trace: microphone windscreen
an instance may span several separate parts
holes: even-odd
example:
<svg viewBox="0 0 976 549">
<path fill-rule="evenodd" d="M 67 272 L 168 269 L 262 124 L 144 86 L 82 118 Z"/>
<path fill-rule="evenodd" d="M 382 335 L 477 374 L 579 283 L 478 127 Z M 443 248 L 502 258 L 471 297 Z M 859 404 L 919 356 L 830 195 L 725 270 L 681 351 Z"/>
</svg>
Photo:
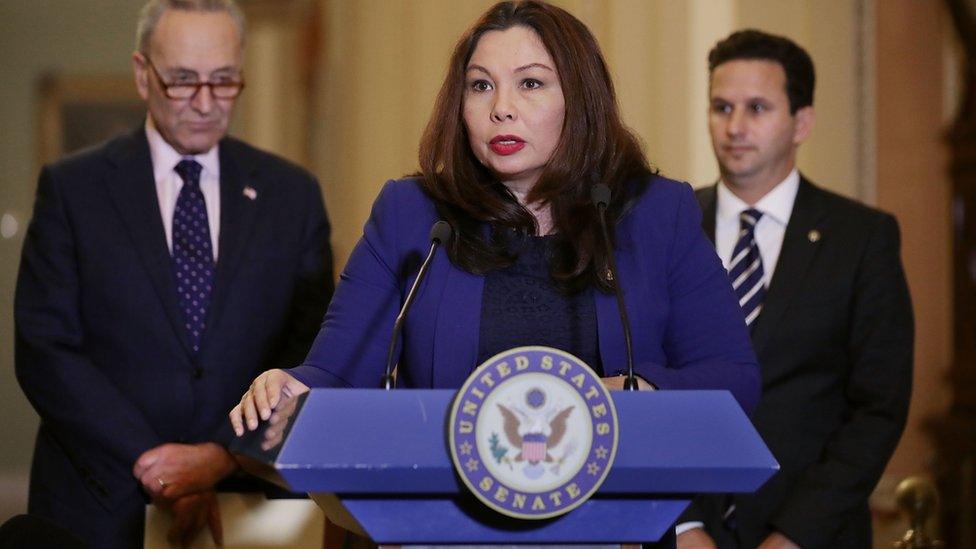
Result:
<svg viewBox="0 0 976 549">
<path fill-rule="evenodd" d="M 599 207 L 601 206 L 606 207 L 610 204 L 611 192 L 608 186 L 602 183 L 600 183 L 591 187 L 591 197 L 595 206 Z"/>
<path fill-rule="evenodd" d="M 442 245 L 446 244 L 450 239 L 453 233 L 453 230 L 450 224 L 442 220 L 437 222 L 432 226 L 430 234 L 430 240 L 433 242 L 437 242 Z"/>
</svg>

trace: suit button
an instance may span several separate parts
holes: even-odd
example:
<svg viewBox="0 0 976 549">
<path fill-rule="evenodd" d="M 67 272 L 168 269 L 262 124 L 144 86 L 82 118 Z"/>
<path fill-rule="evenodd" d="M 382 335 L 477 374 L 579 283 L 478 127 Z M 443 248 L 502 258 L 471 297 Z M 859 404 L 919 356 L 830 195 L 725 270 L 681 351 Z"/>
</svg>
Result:
<svg viewBox="0 0 976 549">
<path fill-rule="evenodd" d="M 199 367 L 197 367 L 193 369 L 192 375 L 194 379 L 198 379 L 202 378 L 203 374 L 203 369 Z"/>
</svg>

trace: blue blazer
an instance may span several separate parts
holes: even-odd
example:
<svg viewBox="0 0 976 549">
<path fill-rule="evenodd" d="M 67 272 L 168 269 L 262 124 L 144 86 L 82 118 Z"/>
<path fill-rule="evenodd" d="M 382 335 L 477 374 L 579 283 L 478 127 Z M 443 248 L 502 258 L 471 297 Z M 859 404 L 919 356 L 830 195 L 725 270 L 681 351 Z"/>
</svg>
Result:
<svg viewBox="0 0 976 549">
<path fill-rule="evenodd" d="M 636 373 L 663 389 L 728 389 L 747 412 L 753 410 L 760 393 L 759 370 L 743 318 L 726 273 L 701 227 L 701 212 L 689 185 L 654 176 L 641 197 L 618 222 L 616 261 L 632 326 Z M 348 260 L 322 328 L 304 364 L 289 371 L 309 386 L 377 387 L 384 370 L 388 343 L 395 317 L 429 247 L 429 228 L 439 219 L 434 203 L 423 191 L 418 178 L 387 182 L 375 203 L 361 239 Z M 401 386 L 420 388 L 458 388 L 476 366 L 484 277 L 466 272 L 452 264 L 445 253 L 439 251 L 404 323 L 399 370 Z M 601 360 L 607 373 L 623 372 L 627 365 L 623 333 L 614 295 L 595 291 Z"/>
<path fill-rule="evenodd" d="M 29 511 L 49 518 L 83 538 L 91 547 L 141 547 L 145 500 L 131 467 L 144 451 L 167 442 L 230 441 L 227 414 L 254 377 L 267 369 L 300 363 L 322 322 L 332 284 L 328 244 L 329 228 L 318 185 L 306 171 L 229 137 L 219 144 L 221 198 L 220 245 L 211 306 L 199 353 L 192 353 L 188 344 L 157 198 L 147 139 L 142 129 L 45 167 L 41 174 L 33 217 L 26 236 L 15 298 L 17 378 L 41 418 L 31 475 Z"/>
</svg>

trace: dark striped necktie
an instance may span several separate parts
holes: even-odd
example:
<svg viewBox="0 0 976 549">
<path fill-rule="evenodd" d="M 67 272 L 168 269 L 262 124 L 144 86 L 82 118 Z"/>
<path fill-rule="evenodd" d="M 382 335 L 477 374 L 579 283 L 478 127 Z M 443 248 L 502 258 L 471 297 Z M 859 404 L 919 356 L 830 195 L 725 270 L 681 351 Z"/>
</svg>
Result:
<svg viewBox="0 0 976 549">
<path fill-rule="evenodd" d="M 755 228 L 763 213 L 753 209 L 748 209 L 741 212 L 739 237 L 733 251 L 729 269 L 729 276 L 734 290 L 744 314 L 747 325 L 751 326 L 759 315 L 761 311 L 766 290 L 763 279 L 764 273 L 761 256 L 755 238 Z"/>
</svg>

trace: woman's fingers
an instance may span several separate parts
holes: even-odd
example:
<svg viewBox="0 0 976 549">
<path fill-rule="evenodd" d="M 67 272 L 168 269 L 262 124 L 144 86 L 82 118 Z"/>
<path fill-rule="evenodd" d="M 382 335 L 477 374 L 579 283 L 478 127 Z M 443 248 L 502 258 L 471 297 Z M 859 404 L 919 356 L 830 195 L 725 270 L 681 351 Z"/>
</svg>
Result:
<svg viewBox="0 0 976 549">
<path fill-rule="evenodd" d="M 230 411 L 229 418 L 236 435 L 241 436 L 245 430 L 256 430 L 260 420 L 268 420 L 272 415 L 273 410 L 279 404 L 284 393 L 301 393 L 307 391 L 308 387 L 281 369 L 275 369 L 263 373 L 255 379 L 243 396 L 239 404 Z"/>
<path fill-rule="evenodd" d="M 281 397 L 282 387 L 290 376 L 280 370 L 267 371 L 266 388 L 266 394 L 267 408 L 260 410 L 262 419 L 267 419 L 271 416 L 271 411 L 278 405 Z"/>
<path fill-rule="evenodd" d="M 241 404 L 244 422 L 248 430 L 254 431 L 258 425 L 258 416 L 255 404 L 254 389 L 253 387 L 246 393 L 242 399 Z"/>
<path fill-rule="evenodd" d="M 242 436 L 244 432 L 242 413 L 242 404 L 239 404 L 232 409 L 229 413 L 229 418 L 236 436 Z"/>
</svg>

